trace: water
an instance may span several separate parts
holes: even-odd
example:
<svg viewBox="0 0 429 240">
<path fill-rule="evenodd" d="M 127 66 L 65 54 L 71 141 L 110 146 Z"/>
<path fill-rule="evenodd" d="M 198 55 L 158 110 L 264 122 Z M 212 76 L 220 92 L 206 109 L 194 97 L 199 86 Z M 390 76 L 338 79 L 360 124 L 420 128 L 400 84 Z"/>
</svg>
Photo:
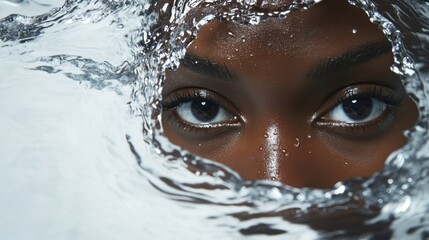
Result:
<svg viewBox="0 0 429 240">
<path fill-rule="evenodd" d="M 266 17 L 285 17 L 292 11 L 305 10 L 320 1 L 298 1 L 292 4 L 279 1 L 262 1 L 263 9 L 255 7 L 256 1 L 219 2 L 179 1 L 167 6 L 145 1 L 68 1 L 63 5 L 56 1 L 4 1 L 0 2 L 0 88 L 0 121 L 1 143 L 0 180 L 1 198 L 0 236 L 9 239 L 227 239 L 269 237 L 273 239 L 296 238 L 300 239 L 325 238 L 364 238 L 427 239 L 429 235 L 429 204 L 428 197 L 429 168 L 427 138 L 428 121 L 427 114 L 428 49 L 429 4 L 425 2 L 351 0 L 350 2 L 366 10 L 372 21 L 380 26 L 394 47 L 395 64 L 392 70 L 407 77 L 404 83 L 408 92 L 417 100 L 421 115 L 417 126 L 406 134 L 411 138 L 409 144 L 390 156 L 384 170 L 369 179 L 355 179 L 338 184 L 330 190 L 296 189 L 271 181 L 245 181 L 237 174 L 222 165 L 193 156 L 171 144 L 163 137 L 159 113 L 161 88 L 165 69 L 177 67 L 180 58 L 199 27 L 212 19 L 222 19 L 248 24 L 256 24 Z"/>
</svg>

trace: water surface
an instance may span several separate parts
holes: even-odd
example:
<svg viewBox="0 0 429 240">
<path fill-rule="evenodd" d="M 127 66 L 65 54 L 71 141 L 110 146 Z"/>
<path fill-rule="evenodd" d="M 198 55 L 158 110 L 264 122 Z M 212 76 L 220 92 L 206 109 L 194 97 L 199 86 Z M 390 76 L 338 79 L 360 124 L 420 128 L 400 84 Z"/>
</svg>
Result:
<svg viewBox="0 0 429 240">
<path fill-rule="evenodd" d="M 407 133 L 411 142 L 390 157 L 384 170 L 370 179 L 350 180 L 327 190 L 293 188 L 271 181 L 245 181 L 238 174 L 219 164 L 193 156 L 167 142 L 160 127 L 160 94 L 166 68 L 176 68 L 187 46 L 202 25 L 213 18 L 255 25 L 267 17 L 286 17 L 290 12 L 304 10 L 320 1 L 297 1 L 291 4 L 280 1 L 264 1 L 264 9 L 255 7 L 255 1 L 176 1 L 174 5 L 157 6 L 154 1 L 67 1 L 64 5 L 56 1 L 2 1 L 0 6 L 0 108 L 1 155 L 0 166 L 1 211 L 0 236 L 9 239 L 177 239 L 227 239 L 268 237 L 273 239 L 296 238 L 366 238 L 425 239 L 429 237 L 429 207 L 428 194 L 429 168 L 427 138 L 427 114 L 428 48 L 429 4 L 424 1 L 349 1 L 365 10 L 373 22 L 380 25 L 393 46 L 396 64 L 391 69 L 404 76 L 406 89 L 418 102 L 421 116 L 416 127 Z M 337 224 L 349 221 L 353 224 Z"/>
</svg>

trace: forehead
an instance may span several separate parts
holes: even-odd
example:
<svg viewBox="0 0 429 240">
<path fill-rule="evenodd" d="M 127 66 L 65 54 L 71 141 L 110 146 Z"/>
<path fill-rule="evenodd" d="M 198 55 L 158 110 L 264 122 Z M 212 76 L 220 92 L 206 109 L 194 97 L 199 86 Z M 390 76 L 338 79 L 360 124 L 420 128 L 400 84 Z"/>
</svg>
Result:
<svg viewBox="0 0 429 240">
<path fill-rule="evenodd" d="M 192 53 L 196 53 L 213 57 L 220 55 L 227 56 L 228 60 L 235 57 L 244 57 L 250 54 L 257 54 L 258 50 L 262 50 L 266 54 L 272 56 L 279 54 L 293 56 L 301 56 L 311 54 L 325 48 L 332 48 L 335 44 L 340 48 L 344 48 L 359 44 L 363 41 L 368 41 L 380 39 L 384 37 L 382 33 L 375 25 L 371 24 L 366 14 L 361 10 L 351 5 L 345 0 L 325 0 L 320 3 L 307 10 L 294 12 L 284 19 L 278 19 L 270 18 L 263 21 L 259 24 L 251 26 L 229 22 L 213 21 L 202 28 L 199 32 L 196 39 L 188 50 Z"/>
</svg>

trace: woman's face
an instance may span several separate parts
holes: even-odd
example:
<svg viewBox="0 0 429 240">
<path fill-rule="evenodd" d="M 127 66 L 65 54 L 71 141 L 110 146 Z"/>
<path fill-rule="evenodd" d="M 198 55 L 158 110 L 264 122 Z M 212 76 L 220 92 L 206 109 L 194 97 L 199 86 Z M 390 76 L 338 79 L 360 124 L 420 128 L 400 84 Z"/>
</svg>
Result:
<svg viewBox="0 0 429 240">
<path fill-rule="evenodd" d="M 405 93 L 399 77 L 390 70 L 393 60 L 391 46 L 379 28 L 370 23 L 365 13 L 344 1 L 326 0 L 306 11 L 292 13 L 285 19 L 269 19 L 256 26 L 246 26 L 228 22 L 215 21 L 203 27 L 190 47 L 178 70 L 167 73 L 167 78 L 163 91 L 163 124 L 166 135 L 172 142 L 197 155 L 223 163 L 248 179 L 264 179 L 277 180 L 296 187 L 329 187 L 339 181 L 360 176 L 366 177 L 381 169 L 388 155 L 406 143 L 403 131 L 413 126 L 419 114 L 414 103 Z"/>
</svg>

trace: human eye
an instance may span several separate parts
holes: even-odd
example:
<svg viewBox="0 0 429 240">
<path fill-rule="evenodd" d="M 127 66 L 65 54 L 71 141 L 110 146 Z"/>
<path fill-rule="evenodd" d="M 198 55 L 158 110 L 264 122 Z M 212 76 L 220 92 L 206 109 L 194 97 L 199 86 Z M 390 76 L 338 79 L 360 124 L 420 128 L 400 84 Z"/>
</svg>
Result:
<svg viewBox="0 0 429 240">
<path fill-rule="evenodd" d="M 367 137 L 375 135 L 381 132 L 393 124 L 395 119 L 398 106 L 400 106 L 404 95 L 402 92 L 383 86 L 366 84 L 351 86 L 341 90 L 329 98 L 326 103 L 322 106 L 321 117 L 317 119 L 317 124 L 327 128 L 337 133 L 353 137 Z"/>
<path fill-rule="evenodd" d="M 206 89 L 188 88 L 178 90 L 166 96 L 163 101 L 163 108 L 166 118 L 165 120 L 175 126 L 184 134 L 188 134 L 194 136 L 200 136 L 209 137 L 212 135 L 219 134 L 232 128 L 240 125 L 240 120 L 238 112 L 232 104 L 226 99 L 218 94 Z"/>
<path fill-rule="evenodd" d="M 341 122 L 350 124 L 354 124 L 368 122 L 377 118 L 381 116 L 388 106 L 388 104 L 383 101 L 373 97 L 352 97 L 349 99 L 347 99 L 338 104 L 336 107 L 329 112 L 327 118 L 337 122 Z"/>
</svg>

